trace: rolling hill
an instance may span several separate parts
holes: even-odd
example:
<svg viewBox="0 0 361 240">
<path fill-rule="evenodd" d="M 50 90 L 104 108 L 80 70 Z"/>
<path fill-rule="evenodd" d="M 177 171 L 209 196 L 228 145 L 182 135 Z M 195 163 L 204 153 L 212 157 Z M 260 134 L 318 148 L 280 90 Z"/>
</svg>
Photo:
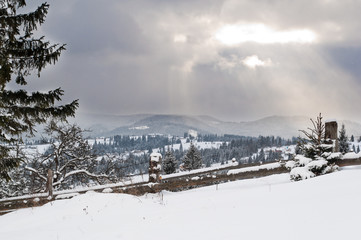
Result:
<svg viewBox="0 0 361 240">
<path fill-rule="evenodd" d="M 137 135 L 150 134 L 166 134 L 182 136 L 191 129 L 203 134 L 230 134 L 247 136 L 272 135 L 286 138 L 297 137 L 301 133 L 297 130 L 304 129 L 312 126 L 310 118 L 303 116 L 272 116 L 253 121 L 241 122 L 228 122 L 217 119 L 210 116 L 165 115 L 138 114 L 140 115 L 128 115 L 124 116 L 110 115 L 88 115 L 79 117 L 76 121 L 84 128 L 92 130 L 91 136 Z M 347 133 L 349 135 L 361 136 L 361 124 L 359 123 L 347 120 L 338 121 L 339 126 L 343 123 L 345 124 Z"/>
</svg>

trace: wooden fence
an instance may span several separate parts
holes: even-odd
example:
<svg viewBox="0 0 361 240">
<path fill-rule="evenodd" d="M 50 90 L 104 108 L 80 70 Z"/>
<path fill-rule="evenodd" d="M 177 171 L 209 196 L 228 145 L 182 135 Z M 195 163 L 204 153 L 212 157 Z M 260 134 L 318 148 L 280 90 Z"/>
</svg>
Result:
<svg viewBox="0 0 361 240">
<path fill-rule="evenodd" d="M 105 186 L 98 186 L 92 191 L 101 192 L 110 188 L 113 193 L 123 193 L 135 195 L 142 195 L 148 193 L 156 193 L 164 190 L 171 191 L 180 191 L 200 187 L 223 183 L 225 182 L 269 176 L 270 175 L 290 172 L 286 168 L 284 163 L 273 162 L 262 165 L 256 164 L 248 164 L 232 166 L 209 170 L 205 169 L 198 172 L 186 174 L 177 175 L 169 177 L 164 177 L 160 183 L 156 183 L 142 182 L 113 187 Z M 5 199 L 0 199 L 0 215 L 10 212 L 17 209 L 24 208 L 41 206 L 51 201 L 61 198 L 70 198 L 78 194 L 83 194 L 90 190 L 82 190 L 78 191 L 69 191 L 65 194 L 57 192 L 52 192 L 53 196 L 50 198 L 48 193 L 39 194 L 26 197 L 20 197 Z M 357 165 L 361 165 L 361 158 L 356 159 L 347 159 L 335 161 L 335 163 L 341 167 Z"/>
</svg>

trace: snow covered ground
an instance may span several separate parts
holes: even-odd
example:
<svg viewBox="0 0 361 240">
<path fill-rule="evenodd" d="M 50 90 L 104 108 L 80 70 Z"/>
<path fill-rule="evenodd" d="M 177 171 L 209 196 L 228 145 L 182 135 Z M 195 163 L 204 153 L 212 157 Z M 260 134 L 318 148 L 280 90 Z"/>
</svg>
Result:
<svg viewBox="0 0 361 240">
<path fill-rule="evenodd" d="M 344 239 L 351 240 L 360 238 L 361 167 L 348 167 L 339 172 L 299 182 L 289 182 L 289 174 L 275 175 L 263 178 L 240 181 L 175 193 L 166 192 L 138 197 L 123 194 L 103 193 L 90 193 L 67 200 L 56 201 L 39 208 L 20 210 L 0 217 L 0 238 L 5 240 L 56 240 L 105 239 L 109 240 L 118 239 L 170 239 L 174 240 L 181 239 L 228 239 L 293 239 Z"/>
</svg>

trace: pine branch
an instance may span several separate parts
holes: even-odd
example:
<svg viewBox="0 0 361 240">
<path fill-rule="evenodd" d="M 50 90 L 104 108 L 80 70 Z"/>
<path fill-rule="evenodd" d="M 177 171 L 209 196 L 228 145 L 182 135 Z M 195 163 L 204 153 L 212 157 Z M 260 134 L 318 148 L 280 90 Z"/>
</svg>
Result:
<svg viewBox="0 0 361 240">
<path fill-rule="evenodd" d="M 65 105 L 55 106 L 56 102 L 61 101 L 64 92 L 59 88 L 45 93 L 35 92 L 30 94 L 23 90 L 6 90 L 6 85 L 14 79 L 16 84 L 23 85 L 27 85 L 26 77 L 31 75 L 34 70 L 40 77 L 40 72 L 49 64 L 55 64 L 63 51 L 65 50 L 65 44 L 52 44 L 43 37 L 37 38 L 33 38 L 33 33 L 40 25 L 44 23 L 49 8 L 49 4 L 45 2 L 39 6 L 33 11 L 18 15 L 17 10 L 25 6 L 26 0 L 5 0 L 0 2 L 0 141 L 7 143 L 14 143 L 21 140 L 19 136 L 26 134 L 34 135 L 35 129 L 35 125 L 44 123 L 50 118 L 54 118 L 66 122 L 66 118 L 74 116 L 79 104 L 77 100 Z M 9 179 L 8 171 L 18 165 L 6 160 L 0 160 L 0 178 L 4 178 Z M 0 150 L 0 159 L 10 159 L 8 150 L 7 152 L 3 146 Z"/>
</svg>

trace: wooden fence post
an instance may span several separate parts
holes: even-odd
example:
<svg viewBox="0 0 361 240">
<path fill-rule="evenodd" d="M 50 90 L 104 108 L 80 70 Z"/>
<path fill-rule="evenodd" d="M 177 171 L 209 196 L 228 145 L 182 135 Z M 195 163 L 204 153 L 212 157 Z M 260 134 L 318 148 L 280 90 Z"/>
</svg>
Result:
<svg viewBox="0 0 361 240">
<path fill-rule="evenodd" d="M 52 199 L 53 197 L 53 171 L 50 169 L 48 169 L 47 181 L 46 186 L 46 190 L 48 193 L 48 198 Z"/>
<path fill-rule="evenodd" d="M 153 153 L 150 155 L 149 166 L 149 182 L 155 183 L 159 183 L 161 179 L 160 172 L 161 174 L 162 159 L 162 155 L 159 153 Z"/>
</svg>

